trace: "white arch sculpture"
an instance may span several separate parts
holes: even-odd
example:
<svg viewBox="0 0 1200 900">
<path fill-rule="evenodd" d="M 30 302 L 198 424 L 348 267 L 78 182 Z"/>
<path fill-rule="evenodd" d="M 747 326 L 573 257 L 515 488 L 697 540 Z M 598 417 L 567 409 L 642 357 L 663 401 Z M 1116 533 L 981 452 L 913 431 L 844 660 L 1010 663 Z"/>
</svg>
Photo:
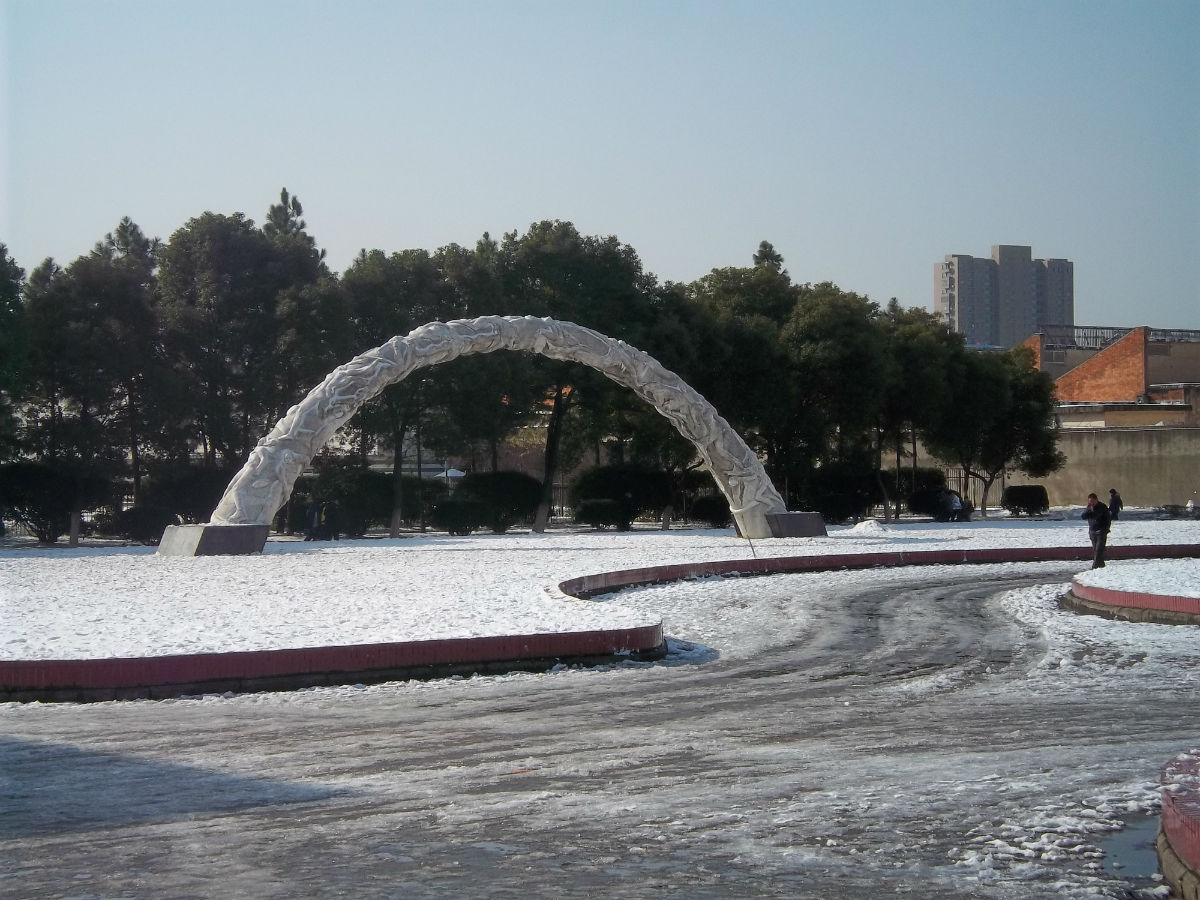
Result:
<svg viewBox="0 0 1200 900">
<path fill-rule="evenodd" d="M 320 449 L 363 403 L 414 371 L 467 355 L 504 350 L 526 351 L 590 366 L 645 399 L 695 445 L 702 459 L 728 501 L 740 533 L 747 538 L 769 538 L 774 533 L 767 516 L 786 513 L 786 505 L 770 481 L 759 459 L 705 398 L 649 355 L 622 342 L 576 324 L 547 318 L 488 316 L 428 324 L 364 353 L 332 371 L 259 442 L 238 474 L 232 479 L 211 518 L 210 525 L 267 525 L 290 495 L 295 480 Z"/>
</svg>

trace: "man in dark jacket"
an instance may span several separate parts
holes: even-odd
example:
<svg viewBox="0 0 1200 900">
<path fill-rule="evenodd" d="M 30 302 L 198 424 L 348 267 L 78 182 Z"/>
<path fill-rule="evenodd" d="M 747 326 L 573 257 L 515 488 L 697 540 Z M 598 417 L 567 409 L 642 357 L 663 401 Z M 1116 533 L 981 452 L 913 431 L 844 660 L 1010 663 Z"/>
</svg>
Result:
<svg viewBox="0 0 1200 900">
<path fill-rule="evenodd" d="M 1123 501 L 1118 491 L 1114 488 L 1109 490 L 1110 499 L 1108 504 L 1110 515 L 1112 521 L 1118 521 L 1120 513 L 1123 508 Z"/>
<path fill-rule="evenodd" d="M 1088 497 L 1087 507 L 1082 514 L 1082 518 L 1088 521 L 1089 538 L 1093 547 L 1093 569 L 1105 567 L 1104 557 L 1108 534 L 1110 530 L 1111 518 L 1108 507 L 1100 501 L 1095 493 L 1091 493 Z"/>
</svg>

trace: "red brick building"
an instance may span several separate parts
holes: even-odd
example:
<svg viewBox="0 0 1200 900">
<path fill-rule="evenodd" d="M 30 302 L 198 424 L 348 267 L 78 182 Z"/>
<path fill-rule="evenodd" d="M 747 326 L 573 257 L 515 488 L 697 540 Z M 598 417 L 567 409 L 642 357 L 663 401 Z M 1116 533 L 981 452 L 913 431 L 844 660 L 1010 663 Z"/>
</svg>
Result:
<svg viewBox="0 0 1200 900">
<path fill-rule="evenodd" d="M 1080 427 L 1158 426 L 1171 425 L 1200 426 L 1200 331 L 1154 329 L 1147 327 L 1127 329 L 1080 327 L 1034 335 L 1022 344 L 1034 350 L 1036 367 L 1055 376 L 1059 423 L 1063 428 Z"/>
<path fill-rule="evenodd" d="M 1071 327 L 1035 335 L 1023 343 L 1034 351 L 1036 367 L 1054 376 L 1057 395 L 1056 419 L 1060 427 L 1059 446 L 1068 459 L 1063 469 L 1040 482 L 1046 485 L 1053 506 L 1082 504 L 1090 491 L 1104 495 L 1109 488 L 1118 488 L 1128 506 L 1156 507 L 1200 502 L 1200 331 L 1136 328 Z"/>
</svg>

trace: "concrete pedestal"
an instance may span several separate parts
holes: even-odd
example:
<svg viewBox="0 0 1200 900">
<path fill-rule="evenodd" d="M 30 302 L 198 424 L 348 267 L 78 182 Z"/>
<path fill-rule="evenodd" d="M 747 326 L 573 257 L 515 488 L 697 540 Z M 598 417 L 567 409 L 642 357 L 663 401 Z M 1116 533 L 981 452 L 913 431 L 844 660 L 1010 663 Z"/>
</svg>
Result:
<svg viewBox="0 0 1200 900">
<path fill-rule="evenodd" d="M 269 526 L 252 524 L 240 525 L 216 525 L 208 523 L 198 525 L 168 526 L 165 530 L 157 551 L 158 555 L 193 556 L 224 555 L 236 555 L 258 553 L 263 550 L 269 531 Z"/>
<path fill-rule="evenodd" d="M 786 512 L 784 513 L 767 513 L 765 517 L 771 530 L 771 535 L 776 538 L 797 537 L 827 536 L 827 530 L 820 514 L 815 512 Z"/>
</svg>

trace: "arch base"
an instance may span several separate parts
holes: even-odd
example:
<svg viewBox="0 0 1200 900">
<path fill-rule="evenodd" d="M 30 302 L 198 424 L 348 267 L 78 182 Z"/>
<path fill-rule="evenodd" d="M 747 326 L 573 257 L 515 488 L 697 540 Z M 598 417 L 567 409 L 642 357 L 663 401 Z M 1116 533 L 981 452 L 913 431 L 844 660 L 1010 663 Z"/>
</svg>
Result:
<svg viewBox="0 0 1200 900">
<path fill-rule="evenodd" d="M 828 532 L 820 514 L 815 512 L 785 512 L 781 513 L 766 513 L 764 517 L 769 530 L 768 536 L 777 538 L 827 536 Z"/>
<path fill-rule="evenodd" d="M 241 555 L 263 552 L 269 531 L 269 525 L 239 524 L 231 525 L 207 523 L 194 525 L 168 526 L 165 530 L 157 550 L 157 555 L 178 556 Z"/>
</svg>

